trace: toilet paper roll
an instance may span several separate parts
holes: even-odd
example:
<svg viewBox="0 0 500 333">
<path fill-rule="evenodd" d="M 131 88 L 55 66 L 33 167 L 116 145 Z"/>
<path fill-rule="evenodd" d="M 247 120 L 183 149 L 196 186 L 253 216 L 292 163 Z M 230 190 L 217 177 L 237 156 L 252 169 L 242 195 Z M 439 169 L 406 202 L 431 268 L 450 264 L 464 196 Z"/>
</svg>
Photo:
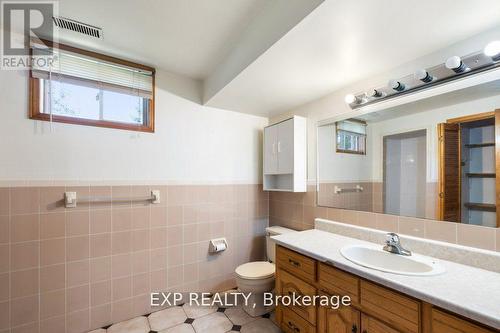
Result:
<svg viewBox="0 0 500 333">
<path fill-rule="evenodd" d="M 215 252 L 220 252 L 225 250 L 226 248 L 226 244 L 222 242 L 215 244 Z"/>
</svg>

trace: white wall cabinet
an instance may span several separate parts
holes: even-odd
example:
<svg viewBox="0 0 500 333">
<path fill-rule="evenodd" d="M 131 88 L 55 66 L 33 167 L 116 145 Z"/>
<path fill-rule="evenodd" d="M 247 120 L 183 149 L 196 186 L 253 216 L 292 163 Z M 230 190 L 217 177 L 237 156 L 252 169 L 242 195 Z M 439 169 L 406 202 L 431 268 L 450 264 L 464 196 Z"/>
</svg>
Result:
<svg viewBox="0 0 500 333">
<path fill-rule="evenodd" d="M 269 126 L 264 129 L 264 169 L 264 174 L 278 174 L 278 153 L 277 149 L 278 139 L 278 126 Z"/>
<path fill-rule="evenodd" d="M 295 116 L 294 117 L 273 125 L 269 126 L 264 129 L 264 161 L 263 174 L 264 190 L 272 191 L 306 192 L 307 186 L 307 176 L 306 172 L 307 168 L 306 135 L 306 118 Z"/>
</svg>

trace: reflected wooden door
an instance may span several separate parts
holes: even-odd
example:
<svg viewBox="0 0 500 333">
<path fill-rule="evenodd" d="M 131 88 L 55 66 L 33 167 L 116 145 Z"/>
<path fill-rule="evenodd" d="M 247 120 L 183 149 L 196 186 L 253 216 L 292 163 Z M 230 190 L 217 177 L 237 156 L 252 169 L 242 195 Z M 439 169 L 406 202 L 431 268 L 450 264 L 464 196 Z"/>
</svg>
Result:
<svg viewBox="0 0 500 333">
<path fill-rule="evenodd" d="M 460 156 L 460 125 L 456 123 L 443 123 L 438 124 L 439 152 L 439 203 L 438 207 L 439 211 L 439 220 L 454 222 L 460 222 L 461 218 L 461 212 L 460 208 L 461 202 L 461 179 Z"/>
</svg>

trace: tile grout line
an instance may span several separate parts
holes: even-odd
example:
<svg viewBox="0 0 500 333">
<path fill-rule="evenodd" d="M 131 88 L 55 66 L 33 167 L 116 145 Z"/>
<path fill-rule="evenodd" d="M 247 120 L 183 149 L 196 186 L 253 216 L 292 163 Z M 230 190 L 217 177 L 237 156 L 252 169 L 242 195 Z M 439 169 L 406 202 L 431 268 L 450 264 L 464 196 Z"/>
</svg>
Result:
<svg viewBox="0 0 500 333">
<path fill-rule="evenodd" d="M 91 283 L 90 257 L 91 259 L 91 246 L 90 225 L 90 209 L 91 205 L 89 203 L 88 208 L 88 216 L 87 223 L 89 236 L 88 239 L 88 245 L 89 249 L 88 254 L 88 261 L 89 265 L 88 274 L 88 329 L 92 329 L 91 306 L 92 302 Z M 87 190 L 88 192 L 89 197 L 90 195 L 90 186 L 88 186 Z"/>
<path fill-rule="evenodd" d="M 68 282 L 67 271 L 68 266 L 67 263 L 68 258 L 66 248 L 67 250 L 67 236 L 66 238 L 67 228 L 66 223 L 67 219 L 67 215 L 66 208 L 65 208 L 63 213 L 64 215 L 64 310 L 65 308 L 64 315 L 64 324 L 65 330 L 66 332 L 68 328 L 67 317 L 68 312 L 67 305 L 67 287 Z M 67 190 L 66 186 L 65 188 L 65 192 Z"/>
<path fill-rule="evenodd" d="M 39 190 L 38 196 L 39 196 L 38 214 L 37 218 L 38 228 L 38 278 L 38 330 L 40 333 L 41 325 L 41 289 L 40 285 L 41 281 L 41 274 L 40 276 L 41 268 L 41 243 L 40 239 L 41 233 L 40 229 L 41 203 L 41 191 Z"/>
<path fill-rule="evenodd" d="M 114 303 L 113 300 L 113 246 L 113 204 L 111 199 L 110 208 L 110 252 L 111 260 L 110 281 L 110 300 L 111 304 L 110 309 L 110 314 L 111 322 L 113 322 Z M 113 198 L 113 186 L 110 186 L 109 190 L 110 192 L 110 197 Z"/>
<path fill-rule="evenodd" d="M 9 241 L 8 245 L 9 263 L 9 300 L 8 299 L 9 305 L 8 304 L 9 314 L 9 332 L 11 331 L 12 325 L 12 305 L 11 307 L 12 301 L 11 302 L 12 297 L 12 274 L 11 270 L 12 262 L 12 253 L 11 246 L 12 248 L 11 240 L 11 236 L 12 222 L 11 213 L 12 199 L 11 190 L 9 187 L 9 235 L 8 237 Z"/>
</svg>

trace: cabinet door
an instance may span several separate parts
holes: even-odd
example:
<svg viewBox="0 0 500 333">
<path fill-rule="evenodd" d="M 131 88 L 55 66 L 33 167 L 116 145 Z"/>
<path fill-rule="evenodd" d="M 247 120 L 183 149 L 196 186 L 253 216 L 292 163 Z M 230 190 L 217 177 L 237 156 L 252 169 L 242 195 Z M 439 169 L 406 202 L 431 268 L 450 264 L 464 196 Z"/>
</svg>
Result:
<svg viewBox="0 0 500 333">
<path fill-rule="evenodd" d="M 338 309 L 333 309 L 329 307 L 318 307 L 319 314 L 318 321 L 318 333 L 361 333 L 360 328 L 360 312 L 351 307 L 342 306 Z"/>
<path fill-rule="evenodd" d="M 289 174 L 293 173 L 294 169 L 294 121 L 295 120 L 291 119 L 280 123 L 277 125 L 278 129 L 278 141 L 277 145 L 278 155 L 278 174 Z"/>
<path fill-rule="evenodd" d="M 293 297 L 294 295 L 301 296 L 308 296 L 313 297 L 316 293 L 316 288 L 283 270 L 279 269 L 277 272 L 276 287 L 276 292 L 278 295 L 287 296 Z M 300 316 L 310 322 L 311 324 L 316 325 L 316 306 L 313 305 L 309 306 L 295 306 L 289 307 Z"/>
<path fill-rule="evenodd" d="M 401 332 L 396 330 L 371 317 L 364 314 L 362 314 L 361 324 L 362 332 L 360 333 L 403 333 Z"/>
<path fill-rule="evenodd" d="M 278 146 L 277 148 L 278 142 L 278 127 L 277 125 L 271 126 L 264 129 L 264 174 L 276 174 L 278 171 L 278 157 L 277 152 Z"/>
</svg>

